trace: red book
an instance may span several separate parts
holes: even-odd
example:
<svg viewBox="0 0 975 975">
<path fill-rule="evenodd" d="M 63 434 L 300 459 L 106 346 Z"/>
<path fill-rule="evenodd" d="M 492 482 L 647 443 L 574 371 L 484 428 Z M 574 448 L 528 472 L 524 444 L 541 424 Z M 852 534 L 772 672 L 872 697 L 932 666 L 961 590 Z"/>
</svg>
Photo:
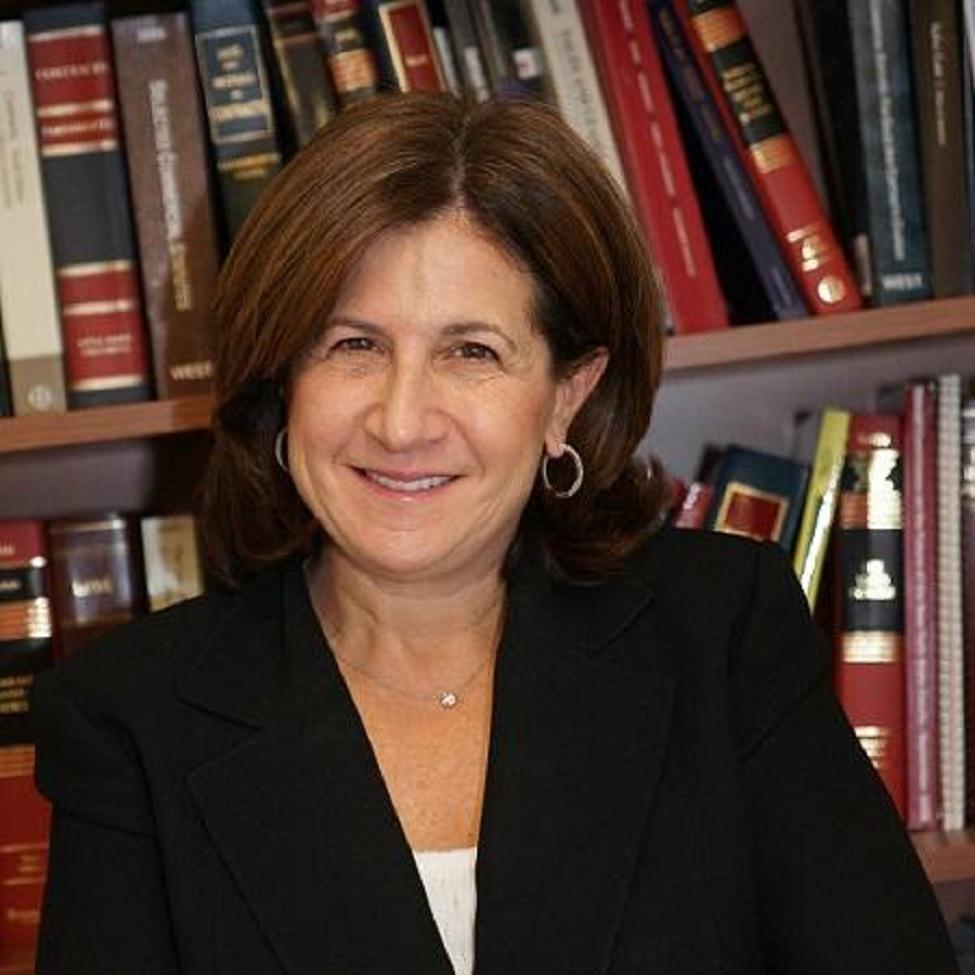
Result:
<svg viewBox="0 0 975 975">
<path fill-rule="evenodd" d="M 447 87 L 438 58 L 427 11 L 423 0 L 367 0 L 365 7 L 370 13 L 374 23 L 375 53 L 381 65 L 381 72 L 387 85 L 402 92 L 413 91 L 446 91 Z"/>
<path fill-rule="evenodd" d="M 674 521 L 674 526 L 678 528 L 703 529 L 706 527 L 708 515 L 713 499 L 713 486 L 699 481 L 693 481 L 689 486 L 686 493 L 681 501 L 680 506 Z"/>
<path fill-rule="evenodd" d="M 653 40 L 645 3 L 630 0 L 608 3 L 597 0 L 585 0 L 579 5 L 586 25 L 636 211 L 647 237 L 676 333 L 683 334 L 727 327 L 729 322 L 670 98 L 661 61 Z"/>
<path fill-rule="evenodd" d="M 734 0 L 676 0 L 674 5 L 690 39 L 697 62 L 756 189 L 785 256 L 811 309 L 817 313 L 852 311 L 862 306 L 858 286 L 838 243 L 809 172 L 777 106 L 775 98 Z"/>
<path fill-rule="evenodd" d="M 834 677 L 836 693 L 861 744 L 877 770 L 901 816 L 906 814 L 905 725 L 904 702 L 901 444 L 901 417 L 894 415 L 854 414 L 851 421 L 841 482 L 836 543 L 837 624 Z"/>
<path fill-rule="evenodd" d="M 50 805 L 36 790 L 33 782 L 34 762 L 34 749 L 32 745 L 0 747 L 0 893 L 0 949 L 33 947 L 36 942 L 39 925 L 42 896 L 46 875 L 49 843 Z"/>
<path fill-rule="evenodd" d="M 933 384 L 921 381 L 907 385 L 904 403 L 903 481 L 904 507 L 904 628 L 907 802 L 907 825 L 910 829 L 931 830 L 939 827 L 940 792 L 938 739 L 937 572 L 936 390 Z"/>
</svg>

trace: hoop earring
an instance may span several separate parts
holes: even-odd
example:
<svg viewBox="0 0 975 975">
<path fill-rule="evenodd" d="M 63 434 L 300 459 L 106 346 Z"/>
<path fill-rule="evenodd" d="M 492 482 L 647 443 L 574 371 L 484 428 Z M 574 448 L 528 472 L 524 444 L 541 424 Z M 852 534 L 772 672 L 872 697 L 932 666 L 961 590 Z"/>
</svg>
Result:
<svg viewBox="0 0 975 975">
<path fill-rule="evenodd" d="M 549 476 L 548 467 L 551 460 L 556 459 L 546 454 L 542 462 L 541 473 L 544 486 L 555 498 L 564 499 L 570 498 L 578 492 L 583 482 L 584 476 L 584 466 L 580 455 L 572 446 L 564 442 L 561 445 L 561 451 L 558 458 L 568 455 L 572 461 L 575 468 L 575 477 L 572 483 L 567 489 L 560 491 L 553 487 Z"/>
<path fill-rule="evenodd" d="M 278 433 L 275 438 L 274 445 L 274 455 L 277 463 L 281 470 L 290 475 L 290 472 L 285 454 L 286 449 L 285 445 L 287 433 L 287 426 L 285 425 Z"/>
</svg>

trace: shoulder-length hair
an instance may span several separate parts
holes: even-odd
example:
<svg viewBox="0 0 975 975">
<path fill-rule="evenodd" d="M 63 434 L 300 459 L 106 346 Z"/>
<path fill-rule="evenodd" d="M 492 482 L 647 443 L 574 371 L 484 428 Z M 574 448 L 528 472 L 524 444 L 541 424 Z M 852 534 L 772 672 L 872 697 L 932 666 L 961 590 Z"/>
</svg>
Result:
<svg viewBox="0 0 975 975">
<path fill-rule="evenodd" d="M 202 530 L 210 568 L 221 581 L 234 585 L 251 572 L 287 556 L 312 550 L 321 532 L 286 473 L 275 464 L 274 440 L 285 420 L 288 379 L 292 369 L 316 340 L 347 277 L 369 245 L 383 232 L 459 210 L 535 280 L 532 320 L 550 347 L 557 377 L 562 376 L 602 346 L 609 353 L 606 371 L 571 426 L 567 439 L 582 455 L 586 471 L 582 489 L 571 499 L 557 499 L 537 483 L 522 516 L 518 542 L 539 544 L 551 567 L 573 577 L 599 578 L 615 568 L 655 530 L 663 500 L 664 482 L 632 457 L 648 425 L 661 370 L 662 314 L 647 251 L 630 209 L 596 157 L 549 106 L 527 101 L 491 101 L 477 105 L 444 94 L 381 95 L 342 112 L 296 155 L 259 200 L 237 238 L 221 275 L 215 307 L 215 438 L 202 490 Z"/>
</svg>

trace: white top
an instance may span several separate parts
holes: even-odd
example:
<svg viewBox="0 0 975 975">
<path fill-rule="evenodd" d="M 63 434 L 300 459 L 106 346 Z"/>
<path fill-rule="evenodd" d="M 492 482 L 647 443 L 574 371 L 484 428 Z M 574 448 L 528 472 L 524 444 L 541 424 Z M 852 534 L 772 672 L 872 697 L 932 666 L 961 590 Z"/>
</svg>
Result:
<svg viewBox="0 0 975 975">
<path fill-rule="evenodd" d="M 475 870 L 477 847 L 437 851 L 413 851 L 415 861 L 426 892 L 432 913 L 456 975 L 472 975 L 474 959 L 474 926 L 476 906 Z"/>
</svg>

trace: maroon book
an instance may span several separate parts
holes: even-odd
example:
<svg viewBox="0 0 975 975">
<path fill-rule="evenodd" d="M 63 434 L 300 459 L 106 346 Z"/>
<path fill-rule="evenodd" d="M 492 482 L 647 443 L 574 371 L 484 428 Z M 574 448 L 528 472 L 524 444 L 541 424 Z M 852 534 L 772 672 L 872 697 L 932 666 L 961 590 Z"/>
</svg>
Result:
<svg viewBox="0 0 975 975">
<path fill-rule="evenodd" d="M 961 497 L 961 523 L 963 559 L 962 586 L 965 690 L 966 769 L 966 809 L 968 822 L 975 822 L 975 397 L 964 401 L 961 420 L 962 472 Z"/>
</svg>

